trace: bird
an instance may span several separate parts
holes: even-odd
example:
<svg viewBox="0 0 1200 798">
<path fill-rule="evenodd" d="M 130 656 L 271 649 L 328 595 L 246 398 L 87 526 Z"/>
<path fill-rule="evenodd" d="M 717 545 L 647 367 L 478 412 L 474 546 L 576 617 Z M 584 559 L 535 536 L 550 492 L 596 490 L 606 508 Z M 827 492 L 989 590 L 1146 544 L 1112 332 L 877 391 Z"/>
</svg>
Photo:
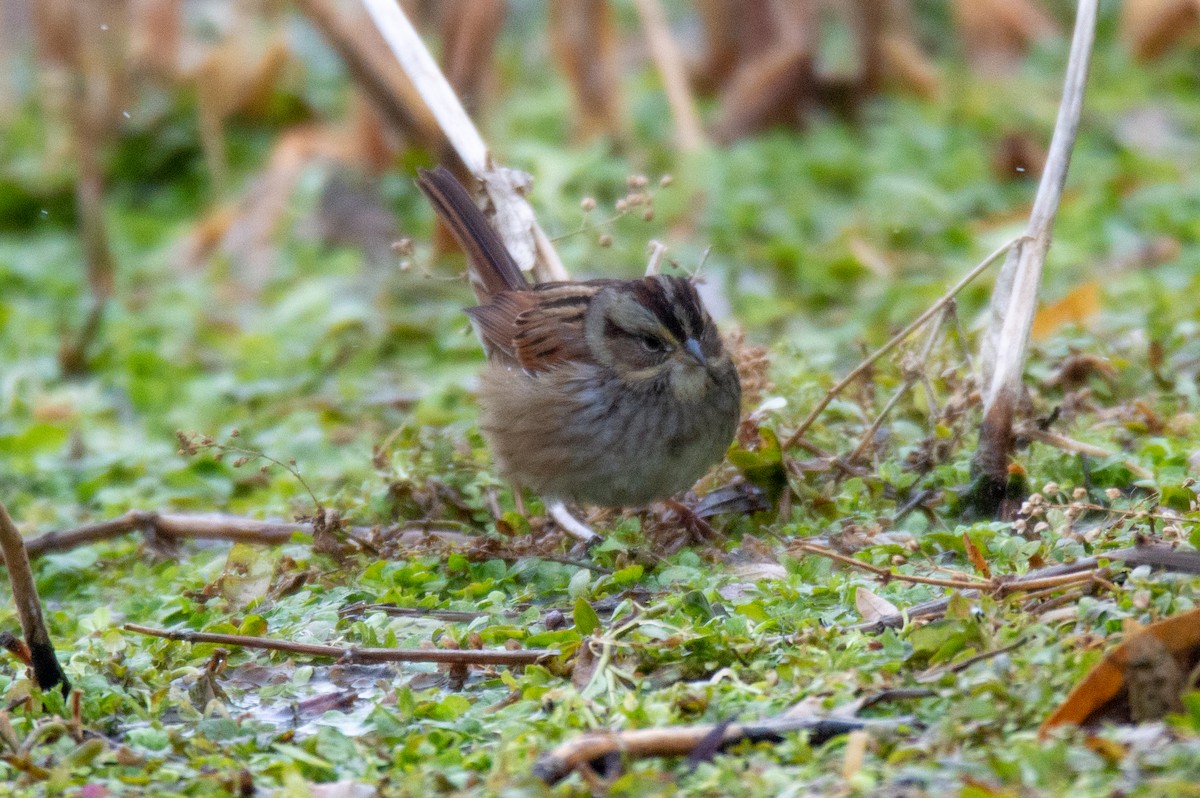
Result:
<svg viewBox="0 0 1200 798">
<path fill-rule="evenodd" d="M 740 384 L 735 364 L 691 279 L 674 275 L 651 275 L 640 278 L 530 283 L 467 190 L 442 166 L 420 171 L 416 182 L 467 255 L 470 279 L 480 304 L 465 310 L 488 358 L 478 388 L 482 432 L 502 476 L 550 501 L 614 508 L 642 507 L 685 491 L 722 458 L 735 433 L 740 415 Z"/>
</svg>

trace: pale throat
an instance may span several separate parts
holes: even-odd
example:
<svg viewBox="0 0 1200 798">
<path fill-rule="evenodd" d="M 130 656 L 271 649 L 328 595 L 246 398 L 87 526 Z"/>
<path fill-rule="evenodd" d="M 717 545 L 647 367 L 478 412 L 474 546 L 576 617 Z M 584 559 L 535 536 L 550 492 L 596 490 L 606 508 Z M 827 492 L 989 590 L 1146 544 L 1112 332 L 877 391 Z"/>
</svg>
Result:
<svg viewBox="0 0 1200 798">
<path fill-rule="evenodd" d="M 708 392 L 709 375 L 705 368 L 687 364 L 679 364 L 672 367 L 669 377 L 669 385 L 673 396 L 680 402 L 694 403 L 704 400 Z"/>
</svg>

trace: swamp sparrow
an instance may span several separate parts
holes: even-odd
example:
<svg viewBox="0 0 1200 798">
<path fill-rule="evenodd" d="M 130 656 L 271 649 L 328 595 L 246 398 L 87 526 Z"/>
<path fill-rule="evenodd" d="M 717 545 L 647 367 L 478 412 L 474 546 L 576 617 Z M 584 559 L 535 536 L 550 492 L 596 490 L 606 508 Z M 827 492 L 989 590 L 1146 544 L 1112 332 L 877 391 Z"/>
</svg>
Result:
<svg viewBox="0 0 1200 798">
<path fill-rule="evenodd" d="M 472 283 L 480 304 L 466 310 L 490 360 L 480 380 L 481 426 L 503 475 L 547 498 L 611 507 L 640 506 L 685 490 L 722 457 L 735 432 L 740 410 L 740 387 L 736 369 L 692 283 L 683 277 L 658 275 L 629 280 L 608 279 L 530 284 L 467 191 L 444 167 L 421 172 L 417 183 L 467 253 Z"/>
</svg>

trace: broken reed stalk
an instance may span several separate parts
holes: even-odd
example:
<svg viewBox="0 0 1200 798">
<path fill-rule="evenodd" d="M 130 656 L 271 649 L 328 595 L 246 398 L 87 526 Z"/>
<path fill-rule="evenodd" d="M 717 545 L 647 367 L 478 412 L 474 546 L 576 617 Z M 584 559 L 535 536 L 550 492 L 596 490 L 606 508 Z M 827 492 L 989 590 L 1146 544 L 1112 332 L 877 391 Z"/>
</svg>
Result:
<svg viewBox="0 0 1200 798">
<path fill-rule="evenodd" d="M 962 289 L 980 275 L 1005 253 L 1024 238 L 1016 237 L 1006 242 L 990 254 L 963 277 L 950 289 L 911 323 L 857 366 L 831 389 L 827 393 L 782 445 L 785 450 L 799 444 L 803 436 L 827 406 L 847 387 L 851 384 L 878 360 L 904 341 L 950 303 Z"/>
<path fill-rule="evenodd" d="M 29 652 L 34 678 L 41 689 L 45 690 L 60 684 L 64 697 L 70 693 L 70 685 L 58 662 L 43 616 L 40 602 L 24 542 L 5 506 L 0 501 L 0 548 L 6 568 L 17 612 Z"/>
<path fill-rule="evenodd" d="M 549 238 L 538 224 L 532 208 L 523 195 L 523 176 L 494 164 L 486 144 L 464 108 L 460 100 L 401 7 L 395 0 L 362 0 L 377 28 L 436 120 L 443 133 L 466 167 L 483 186 L 494 209 L 497 230 L 519 266 L 524 270 L 532 269 L 538 281 L 568 280 L 569 276 Z"/>
<path fill-rule="evenodd" d="M 1079 0 L 1074 32 L 1064 82 L 1063 94 L 1043 174 L 1036 194 L 1026 234 L 1011 251 L 998 274 L 991 301 L 989 325 L 981 343 L 980 381 L 983 397 L 983 415 L 978 446 L 971 465 L 977 481 L 971 491 L 971 502 L 980 513 L 994 516 L 1006 493 L 1008 460 L 1013 450 L 1013 420 L 1023 387 L 1024 367 L 1046 253 L 1050 247 L 1052 226 L 1059 205 L 1080 120 L 1096 24 L 1098 0 Z"/>
<path fill-rule="evenodd" d="M 427 662 L 458 665 L 498 665 L 517 666 L 535 664 L 559 654 L 555 649 L 504 650 L 365 648 L 315 644 L 305 644 L 259 637 L 174 630 L 164 630 L 128 623 L 122 627 L 130 632 L 177 641 L 192 643 L 206 643 L 276 651 L 307 656 L 332 658 L 340 662 L 362 664 L 400 662 Z"/>
<path fill-rule="evenodd" d="M 664 11 L 658 0 L 635 0 L 634 4 L 646 34 L 651 55 L 663 81 L 665 95 L 674 121 L 676 143 L 682 153 L 694 153 L 705 147 L 706 139 L 694 99 L 688 83 L 686 67 L 678 47 L 673 37 Z"/>
</svg>

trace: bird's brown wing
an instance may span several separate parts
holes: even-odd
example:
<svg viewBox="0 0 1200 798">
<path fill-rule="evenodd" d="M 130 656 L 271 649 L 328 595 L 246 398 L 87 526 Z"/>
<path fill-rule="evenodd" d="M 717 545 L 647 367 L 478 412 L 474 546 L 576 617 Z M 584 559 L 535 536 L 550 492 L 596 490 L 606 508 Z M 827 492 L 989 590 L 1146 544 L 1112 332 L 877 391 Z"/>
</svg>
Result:
<svg viewBox="0 0 1200 798">
<path fill-rule="evenodd" d="M 541 284 L 528 291 L 502 293 L 483 305 L 467 310 L 490 353 L 533 373 L 544 371 L 562 363 L 589 359 L 591 355 L 586 336 L 585 320 L 589 303 L 598 290 L 610 281 Z"/>
<path fill-rule="evenodd" d="M 471 320 L 476 333 L 489 357 L 516 365 L 519 361 L 515 340 L 518 333 L 518 318 L 536 305 L 536 295 L 531 291 L 507 291 L 495 295 L 482 305 L 465 309 Z"/>
</svg>

